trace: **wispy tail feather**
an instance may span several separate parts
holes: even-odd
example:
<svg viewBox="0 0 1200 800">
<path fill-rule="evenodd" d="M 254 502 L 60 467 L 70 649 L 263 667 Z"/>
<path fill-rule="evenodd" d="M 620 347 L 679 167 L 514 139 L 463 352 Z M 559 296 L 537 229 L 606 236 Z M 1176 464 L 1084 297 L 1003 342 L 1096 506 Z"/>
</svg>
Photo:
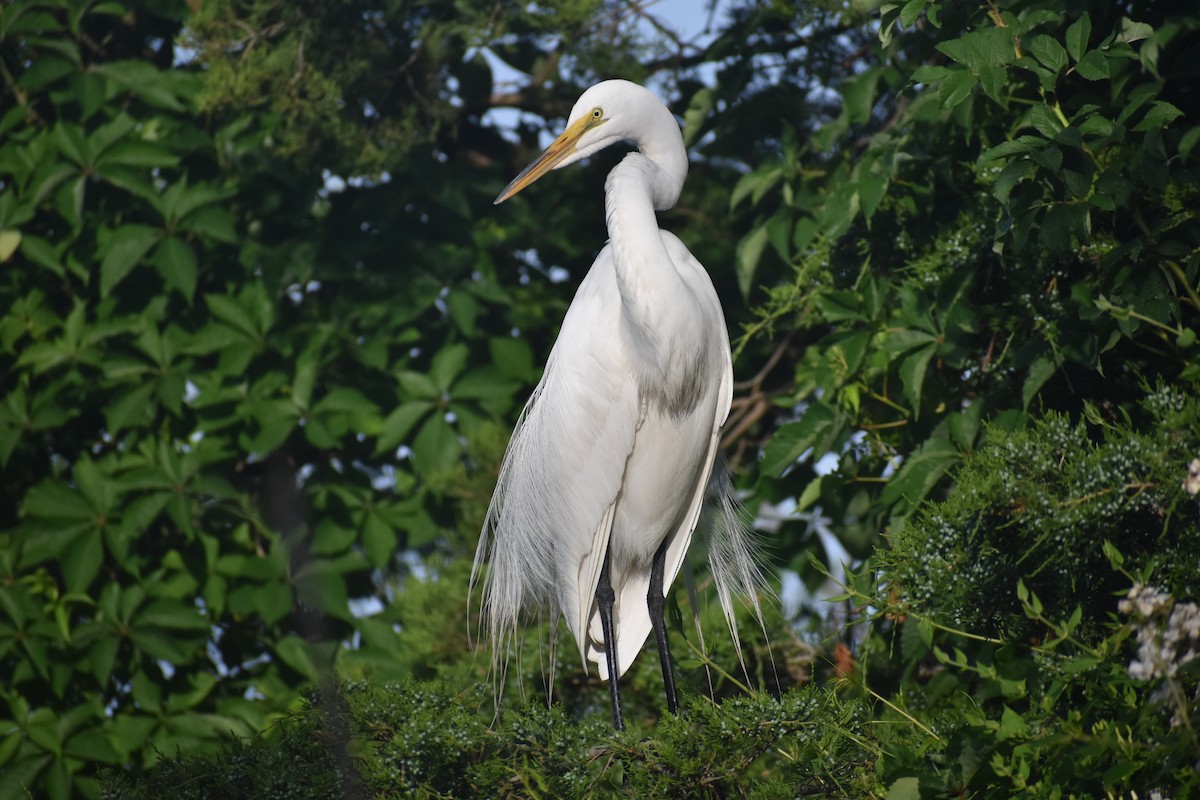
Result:
<svg viewBox="0 0 1200 800">
<path fill-rule="evenodd" d="M 738 633 L 734 597 L 739 597 L 753 615 L 763 635 L 767 635 L 760 599 L 761 594 L 774 595 L 761 569 L 762 548 L 751 527 L 748 515 L 738 499 L 727 470 L 721 462 L 714 469 L 710 484 L 715 501 L 709 535 L 709 562 L 721 608 L 732 638 L 739 662 L 749 681 L 749 676 Z"/>
<path fill-rule="evenodd" d="M 478 635 L 491 642 L 494 690 L 497 715 L 507 676 L 509 659 L 520 628 L 526 623 L 528 613 L 537 614 L 549 606 L 555 629 L 559 612 L 538 579 L 538 571 L 528 569 L 514 543 L 497 536 L 512 510 L 504 507 L 509 495 L 511 477 L 503 470 L 481 534 L 470 578 L 471 589 L 482 588 L 482 601 Z M 700 526 L 707 529 L 710 569 L 723 615 L 728 626 L 740 665 L 749 682 L 750 678 L 738 631 L 735 596 L 752 614 L 765 638 L 766 628 L 760 598 L 775 596 L 761 569 L 762 547 L 750 524 L 751 517 L 741 505 L 724 464 L 719 461 L 713 469 L 709 485 L 708 510 L 709 524 Z M 699 612 L 694 584 L 689 579 L 688 592 L 695 615 Z M 553 671 L 556 636 L 552 634 L 550 662 Z M 705 650 L 702 630 L 698 627 L 701 649 Z"/>
</svg>

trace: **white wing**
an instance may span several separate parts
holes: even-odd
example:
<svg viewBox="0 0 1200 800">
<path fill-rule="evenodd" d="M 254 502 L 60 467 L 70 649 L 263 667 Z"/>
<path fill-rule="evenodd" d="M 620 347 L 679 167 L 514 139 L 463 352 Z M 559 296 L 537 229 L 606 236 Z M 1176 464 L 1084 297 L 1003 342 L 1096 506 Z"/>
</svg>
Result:
<svg viewBox="0 0 1200 800">
<path fill-rule="evenodd" d="M 542 379 L 526 407 L 509 444 L 476 559 L 476 571 L 491 550 L 485 588 L 487 615 L 493 637 L 502 641 L 515 629 L 521 609 L 538 603 L 557 606 L 579 641 L 581 607 L 589 609 L 598 576 L 599 559 L 585 571 L 582 567 L 594 553 L 604 554 L 626 463 L 640 419 L 640 405 L 635 378 L 620 343 L 620 302 L 608 248 L 604 249 L 582 282 L 565 318 Z M 577 581 L 583 571 L 590 583 L 581 586 Z"/>
</svg>

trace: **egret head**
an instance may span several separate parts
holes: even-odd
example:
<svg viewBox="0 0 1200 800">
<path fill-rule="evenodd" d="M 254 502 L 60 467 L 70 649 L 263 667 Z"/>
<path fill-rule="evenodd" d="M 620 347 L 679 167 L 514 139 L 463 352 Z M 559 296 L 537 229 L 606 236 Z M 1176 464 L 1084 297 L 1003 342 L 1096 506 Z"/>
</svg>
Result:
<svg viewBox="0 0 1200 800">
<path fill-rule="evenodd" d="M 511 197 L 549 171 L 571 164 L 622 140 L 632 140 L 646 156 L 660 165 L 681 185 L 687 170 L 686 155 L 679 127 L 674 117 L 658 97 L 640 85 L 624 80 L 607 80 L 591 87 L 578 99 L 569 115 L 566 128 L 537 159 L 524 169 L 504 190 L 494 202 L 498 204 Z"/>
</svg>

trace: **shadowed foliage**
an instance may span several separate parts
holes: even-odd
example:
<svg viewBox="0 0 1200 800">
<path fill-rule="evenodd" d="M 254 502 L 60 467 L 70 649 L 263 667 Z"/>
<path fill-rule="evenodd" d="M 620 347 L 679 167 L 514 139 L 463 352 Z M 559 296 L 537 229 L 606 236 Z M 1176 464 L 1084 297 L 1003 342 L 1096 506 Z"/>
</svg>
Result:
<svg viewBox="0 0 1200 800">
<path fill-rule="evenodd" d="M 0 689 L 0 796 L 601 796 L 1196 797 L 1198 598 L 1200 452 L 1200 189 L 1199 17 L 1189 2 L 731 2 L 712 14 L 708 35 L 684 42 L 644 4 L 607 0 L 531 5 L 486 2 L 326 3 L 16 0 L 0 7 Z M 592 82 L 612 76 L 649 83 L 680 117 L 693 164 L 680 204 L 660 218 L 710 270 L 734 334 L 736 395 L 723 446 L 786 603 L 748 643 L 744 676 L 697 566 L 701 646 L 682 581 L 668 599 L 686 717 L 661 717 L 658 665 L 639 658 L 624 684 L 633 732 L 618 737 L 603 725 L 607 691 L 541 625 L 523 640 L 498 717 L 466 587 L 469 563 L 506 440 L 578 282 L 606 237 L 600 195 L 611 154 L 495 209 L 491 202 Z"/>
</svg>

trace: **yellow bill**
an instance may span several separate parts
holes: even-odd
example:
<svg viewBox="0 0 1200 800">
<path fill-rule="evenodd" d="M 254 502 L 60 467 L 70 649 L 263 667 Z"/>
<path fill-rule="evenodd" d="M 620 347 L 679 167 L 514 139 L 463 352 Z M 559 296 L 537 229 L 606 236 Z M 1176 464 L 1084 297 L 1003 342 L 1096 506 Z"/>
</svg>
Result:
<svg viewBox="0 0 1200 800">
<path fill-rule="evenodd" d="M 517 175 L 495 200 L 494 205 L 500 204 L 534 182 L 557 165 L 564 159 L 576 151 L 579 139 L 589 130 L 607 120 L 601 116 L 596 116 L 597 109 L 590 114 L 585 115 L 572 124 L 546 148 L 540 156 Z"/>
</svg>

